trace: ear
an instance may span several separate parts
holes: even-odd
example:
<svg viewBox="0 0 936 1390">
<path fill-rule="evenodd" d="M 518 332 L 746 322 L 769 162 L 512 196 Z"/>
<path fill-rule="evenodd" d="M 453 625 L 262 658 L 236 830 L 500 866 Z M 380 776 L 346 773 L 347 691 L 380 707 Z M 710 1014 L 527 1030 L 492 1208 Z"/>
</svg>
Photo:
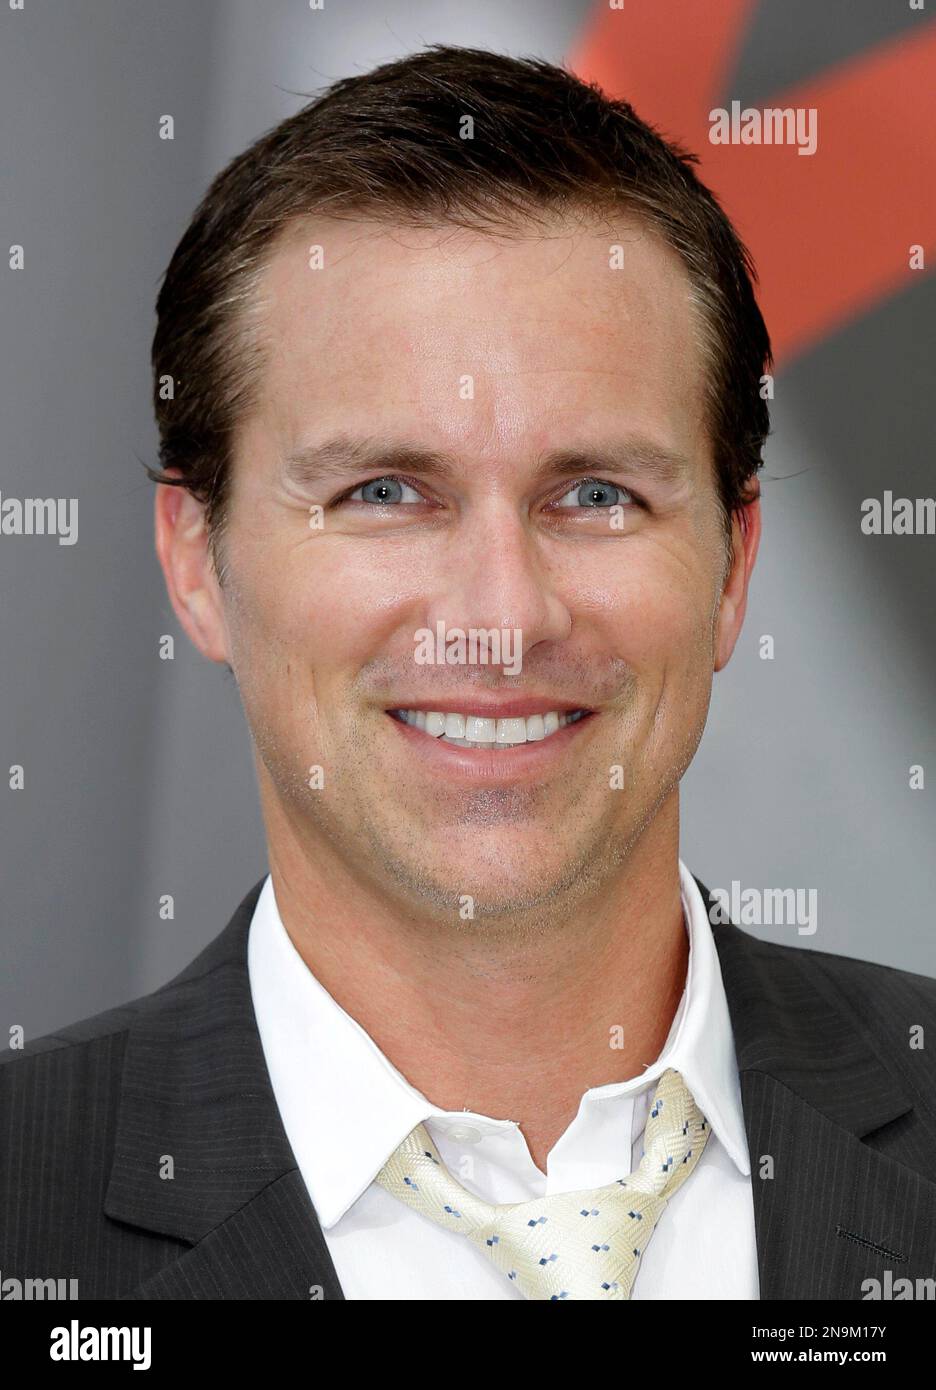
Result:
<svg viewBox="0 0 936 1390">
<path fill-rule="evenodd" d="M 220 588 L 209 552 L 204 507 L 185 487 L 157 484 L 155 502 L 155 546 L 172 606 L 184 630 L 197 649 L 211 661 L 229 664 L 230 645 Z M 178 469 L 169 469 L 170 476 L 182 476 Z"/>
<path fill-rule="evenodd" d="M 714 671 L 719 671 L 726 666 L 732 654 L 743 624 L 746 608 L 749 583 L 756 559 L 761 533 L 760 501 L 758 497 L 735 510 L 732 516 L 732 560 L 724 584 L 716 622 Z"/>
</svg>

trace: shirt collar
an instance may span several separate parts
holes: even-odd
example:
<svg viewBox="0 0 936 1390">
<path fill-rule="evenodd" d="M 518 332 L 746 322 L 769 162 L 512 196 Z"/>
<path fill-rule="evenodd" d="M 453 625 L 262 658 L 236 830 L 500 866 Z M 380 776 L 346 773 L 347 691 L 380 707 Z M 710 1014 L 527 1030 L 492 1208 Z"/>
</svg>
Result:
<svg viewBox="0 0 936 1390">
<path fill-rule="evenodd" d="M 742 1176 L 750 1175 L 748 1145 L 742 1110 L 740 1083 L 730 1018 L 717 952 L 704 899 L 691 873 L 680 859 L 679 868 L 683 906 L 690 940 L 690 952 L 684 1001 L 686 1006 L 681 1020 L 674 1020 L 674 1028 L 659 1058 L 647 1070 L 640 1082 L 659 1076 L 670 1067 L 680 1072 L 698 1105 Z"/>
<path fill-rule="evenodd" d="M 470 1120 L 472 1112 L 449 1112 L 436 1107 L 397 1070 L 364 1029 L 335 1001 L 303 962 L 281 921 L 270 876 L 264 882 L 253 916 L 248 939 L 248 969 L 254 1009 L 271 1081 L 286 1133 L 323 1228 L 332 1227 L 359 1198 L 403 1139 L 420 1123 L 433 1118 Z M 695 880 L 680 860 L 681 893 L 690 946 L 686 986 L 666 1042 L 657 1060 L 638 1077 L 587 1090 L 581 1104 L 643 1093 L 669 1067 L 678 1070 L 736 1167 L 745 1177 L 750 1171 L 731 1025 L 716 950 L 705 905 Z M 488 1127 L 512 1124 L 477 1115 Z"/>
</svg>

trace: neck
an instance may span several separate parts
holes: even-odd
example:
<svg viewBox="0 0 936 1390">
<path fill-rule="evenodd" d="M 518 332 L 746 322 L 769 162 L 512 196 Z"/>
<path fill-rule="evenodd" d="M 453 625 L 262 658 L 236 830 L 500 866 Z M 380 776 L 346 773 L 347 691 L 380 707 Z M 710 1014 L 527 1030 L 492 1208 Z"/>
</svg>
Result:
<svg viewBox="0 0 936 1390">
<path fill-rule="evenodd" d="M 470 931 L 416 915 L 355 879 L 326 846 L 302 845 L 294 828 L 275 814 L 267 815 L 270 865 L 278 910 L 294 947 L 320 983 L 361 1026 L 408 1081 L 441 1110 L 466 1110 L 519 1123 L 536 1166 L 545 1172 L 547 1154 L 577 1112 L 584 1090 L 641 1075 L 662 1051 L 686 981 L 689 945 L 682 912 L 678 866 L 678 792 L 674 792 L 613 874 L 556 927 L 509 932 Z"/>
</svg>

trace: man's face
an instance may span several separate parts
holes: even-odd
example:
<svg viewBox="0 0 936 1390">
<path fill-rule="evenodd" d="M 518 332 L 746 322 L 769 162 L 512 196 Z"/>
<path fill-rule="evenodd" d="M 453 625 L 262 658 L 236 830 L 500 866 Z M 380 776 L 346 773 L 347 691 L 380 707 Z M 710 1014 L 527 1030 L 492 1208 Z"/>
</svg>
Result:
<svg viewBox="0 0 936 1390">
<path fill-rule="evenodd" d="M 639 224 L 509 240 L 449 229 L 432 232 L 318 220 L 291 228 L 265 273 L 262 323 L 271 348 L 260 408 L 241 427 L 233 467 L 223 589 L 217 592 L 217 646 L 234 670 L 256 746 L 264 813 L 309 853 L 336 855 L 354 878 L 423 908 L 473 897 L 476 913 L 547 904 L 574 883 L 595 885 L 610 873 L 662 808 L 675 808 L 678 781 L 694 754 L 707 716 L 713 670 L 727 661 L 743 616 L 743 593 L 722 599 L 725 557 L 710 446 L 703 421 L 704 373 L 686 275 L 676 255 Z M 403 709 L 512 719 L 502 732 L 526 742 L 487 748 L 455 746 L 389 713 Z M 484 637 L 467 665 L 418 662 L 418 632 L 444 630 L 496 630 L 507 637 L 497 665 Z M 333 449 L 326 474 L 287 460 L 339 436 L 387 452 L 404 447 L 446 456 L 447 472 L 425 471 L 425 458 L 363 463 Z M 552 733 L 532 716 L 581 709 L 590 713 Z M 311 245 L 325 246 L 325 269 L 309 268 Z M 556 471 L 540 471 L 560 451 L 575 456 Z M 468 725 L 482 739 L 498 726 Z"/>
</svg>

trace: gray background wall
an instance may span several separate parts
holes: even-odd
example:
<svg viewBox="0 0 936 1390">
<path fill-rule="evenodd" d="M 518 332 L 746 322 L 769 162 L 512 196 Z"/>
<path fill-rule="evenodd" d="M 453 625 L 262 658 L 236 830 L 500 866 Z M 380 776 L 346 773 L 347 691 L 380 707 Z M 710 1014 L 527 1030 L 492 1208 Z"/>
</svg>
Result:
<svg viewBox="0 0 936 1390">
<path fill-rule="evenodd" d="M 266 868 L 247 734 L 233 682 L 193 653 L 171 614 L 152 547 L 152 491 L 138 460 L 156 461 L 147 364 L 158 280 L 208 179 L 235 154 L 330 82 L 438 40 L 564 60 L 592 10 L 586 0 L 331 4 L 314 14 L 301 0 L 26 0 L 23 13 L 0 8 L 0 246 L 25 245 L 26 271 L 0 273 L 1 492 L 16 497 L 77 497 L 79 543 L 60 547 L 52 537 L 0 537 L 0 865 L 3 909 L 0 1019 L 37 1035 L 158 986 L 220 930 L 240 897 Z M 682 858 L 711 886 L 817 888 L 821 927 L 809 938 L 789 926 L 751 927 L 756 935 L 936 974 L 934 930 L 934 537 L 862 537 L 857 522 L 862 497 L 934 495 L 932 412 L 936 281 L 920 275 L 914 288 L 856 320 L 779 375 L 764 485 L 765 532 L 744 635 L 730 666 L 716 678 L 709 728 L 684 784 Z M 760 0 L 731 78 L 731 96 L 763 105 L 777 88 L 921 21 L 904 4 L 851 0 Z M 909 791 L 909 764 L 923 763 L 932 785 Z M 176 661 L 158 660 L 160 634 L 176 634 Z M 775 636 L 777 660 L 759 660 L 759 634 Z M 25 790 L 8 790 L 6 768 L 24 764 Z M 175 116 L 175 141 L 157 139 L 158 118 Z M 175 920 L 159 920 L 158 897 L 175 895 Z"/>
</svg>

